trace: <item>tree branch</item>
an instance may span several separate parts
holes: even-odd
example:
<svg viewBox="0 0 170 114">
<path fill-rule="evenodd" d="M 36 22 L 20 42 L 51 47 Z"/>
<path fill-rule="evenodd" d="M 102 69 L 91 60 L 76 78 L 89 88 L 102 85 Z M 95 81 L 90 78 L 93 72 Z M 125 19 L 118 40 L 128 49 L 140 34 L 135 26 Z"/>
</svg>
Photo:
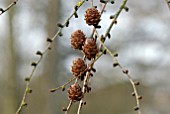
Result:
<svg viewBox="0 0 170 114">
<path fill-rule="evenodd" d="M 24 106 L 27 105 L 26 100 L 27 96 L 29 92 L 30 91 L 26 91 L 31 89 L 29 89 L 30 81 L 31 80 L 33 75 L 36 70 L 37 67 L 42 60 L 43 59 L 43 55 L 45 55 L 51 48 L 53 42 L 57 37 L 62 35 L 61 32 L 63 28 L 68 26 L 69 21 L 76 13 L 79 8 L 84 4 L 84 0 L 81 1 L 80 3 L 79 1 L 75 7 L 74 11 L 66 20 L 63 25 L 59 24 L 58 25 L 60 28 L 59 29 L 52 38 L 48 38 L 47 40 L 48 44 L 46 48 L 43 52 L 39 51 L 38 50 L 36 54 L 40 56 L 40 58 L 36 61 L 38 62 L 32 62 L 31 66 L 33 66 L 33 68 L 31 72 L 27 78 L 25 78 L 26 84 L 26 86 L 24 94 L 20 105 L 16 113 L 17 114 L 19 114 Z"/>
<path fill-rule="evenodd" d="M 0 15 L 1 15 L 10 9 L 15 5 L 16 5 L 16 4 L 18 1 L 19 0 L 15 0 L 10 4 L 5 8 L 6 9 L 0 8 Z"/>
</svg>

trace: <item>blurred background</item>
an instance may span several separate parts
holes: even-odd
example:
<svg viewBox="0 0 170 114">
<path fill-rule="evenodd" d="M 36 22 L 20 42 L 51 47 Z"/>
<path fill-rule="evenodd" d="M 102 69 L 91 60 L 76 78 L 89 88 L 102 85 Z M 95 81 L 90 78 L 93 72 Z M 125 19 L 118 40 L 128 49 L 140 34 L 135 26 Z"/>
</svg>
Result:
<svg viewBox="0 0 170 114">
<path fill-rule="evenodd" d="M 111 51 L 120 53 L 118 59 L 125 68 L 128 68 L 134 80 L 138 80 L 142 84 L 138 87 L 139 93 L 144 97 L 141 101 L 141 106 L 142 114 L 169 114 L 170 110 L 170 79 L 169 75 L 170 63 L 170 13 L 165 0 L 129 0 L 127 4 L 129 8 L 129 12 L 122 12 L 118 19 L 118 24 L 112 28 L 111 35 L 112 35 L 111 39 L 106 41 L 106 44 Z M 52 37 L 58 29 L 56 25 L 57 22 L 64 23 L 65 19 L 73 12 L 73 6 L 80 0 L 19 0 L 16 6 L 15 6 L 7 12 L 0 16 L 0 99 L 0 114 L 14 114 L 19 106 L 22 98 L 25 87 L 24 78 L 28 76 L 33 68 L 30 65 L 32 61 L 35 61 L 39 58 L 35 54 L 37 50 L 44 50 L 47 44 L 46 39 L 48 37 Z M 28 95 L 27 101 L 28 105 L 22 112 L 21 114 L 61 114 L 65 113 L 61 111 L 62 107 L 66 107 L 70 101 L 67 98 L 67 91 L 62 92 L 58 91 L 50 94 L 49 89 L 56 87 L 61 85 L 73 77 L 70 72 L 70 68 L 72 64 L 72 60 L 78 57 L 82 57 L 82 53 L 72 49 L 70 43 L 70 37 L 72 32 L 80 28 L 85 33 L 87 37 L 91 35 L 92 27 L 86 26 L 84 19 L 84 13 L 87 8 L 91 7 L 90 2 L 86 2 L 80 9 L 78 13 L 79 18 L 72 18 L 69 27 L 62 30 L 63 36 L 57 39 L 52 48 L 39 65 L 31 81 L 30 87 L 33 91 L 33 93 Z M 100 60 L 96 62 L 95 67 L 97 71 L 91 81 L 92 92 L 86 94 L 85 98 L 88 104 L 82 108 L 82 114 L 95 114 L 93 113 L 102 114 L 138 114 L 132 110 L 136 103 L 135 98 L 131 96 L 132 89 L 131 85 L 126 76 L 124 76 L 119 68 L 112 68 L 112 58 L 108 55 L 104 55 Z M 123 0 L 116 0 L 114 5 L 108 4 L 105 12 L 102 16 L 102 20 L 100 24 L 103 28 L 97 31 L 101 34 L 104 34 L 111 21 L 109 17 L 117 11 L 122 1 Z M 0 0 L 0 7 L 5 8 L 12 0 Z M 71 109 L 70 114 L 75 113 L 79 103 L 75 103 Z M 99 10 L 101 9 L 101 4 L 99 4 L 98 0 L 94 0 L 94 5 L 97 5 Z"/>
</svg>

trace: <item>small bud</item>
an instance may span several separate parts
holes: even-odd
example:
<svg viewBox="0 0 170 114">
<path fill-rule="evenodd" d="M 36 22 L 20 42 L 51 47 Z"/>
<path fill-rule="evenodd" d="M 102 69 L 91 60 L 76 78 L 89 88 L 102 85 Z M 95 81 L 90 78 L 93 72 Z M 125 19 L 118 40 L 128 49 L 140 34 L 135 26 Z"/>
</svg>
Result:
<svg viewBox="0 0 170 114">
<path fill-rule="evenodd" d="M 51 47 L 48 47 L 48 50 L 51 50 Z"/>
<path fill-rule="evenodd" d="M 28 92 L 26 93 L 32 93 L 32 90 L 28 88 L 26 91 Z"/>
<path fill-rule="evenodd" d="M 114 4 L 115 3 L 114 0 L 111 0 L 111 4 Z"/>
<path fill-rule="evenodd" d="M 61 28 L 62 28 L 64 27 L 65 26 L 60 23 L 58 23 L 57 26 Z"/>
<path fill-rule="evenodd" d="M 31 80 L 29 79 L 31 78 L 27 77 L 26 76 L 25 81 L 29 81 L 28 82 Z"/>
<path fill-rule="evenodd" d="M 75 18 L 78 18 L 78 14 L 75 12 L 74 14 Z"/>
<path fill-rule="evenodd" d="M 62 110 L 63 111 L 67 111 L 67 108 L 63 107 Z"/>
<path fill-rule="evenodd" d="M 22 106 L 26 106 L 25 107 L 28 105 L 26 104 L 28 103 L 24 102 L 23 101 Z"/>
<path fill-rule="evenodd" d="M 139 81 L 135 81 L 134 83 L 136 86 L 140 85 L 140 82 Z"/>
<path fill-rule="evenodd" d="M 90 69 L 94 72 L 96 72 L 96 69 L 94 68 Z"/>
<path fill-rule="evenodd" d="M 61 36 L 59 37 L 63 36 L 61 32 L 60 31 L 58 35 Z"/>
<path fill-rule="evenodd" d="M 139 108 L 140 107 L 136 106 L 134 108 L 135 111 L 139 110 Z"/>
<path fill-rule="evenodd" d="M 113 63 L 113 67 L 115 67 L 119 65 L 119 63 Z"/>
<path fill-rule="evenodd" d="M 37 63 L 36 62 L 32 62 L 31 65 L 32 66 L 36 67 L 37 65 Z"/>
<path fill-rule="evenodd" d="M 114 19 L 115 17 L 115 15 L 111 15 L 110 18 L 110 19 Z"/>
<path fill-rule="evenodd" d="M 66 22 L 66 27 L 70 26 L 69 25 L 69 21 Z"/>
<path fill-rule="evenodd" d="M 95 28 L 100 29 L 101 27 L 102 26 L 99 25 L 95 26 Z"/>
<path fill-rule="evenodd" d="M 134 96 L 135 96 L 135 92 L 132 92 L 131 95 Z"/>
<path fill-rule="evenodd" d="M 92 77 L 93 77 L 93 74 L 91 73 L 88 74 Z"/>
<path fill-rule="evenodd" d="M 57 90 L 55 89 L 52 89 L 48 91 L 52 92 L 55 92 Z"/>
<path fill-rule="evenodd" d="M 43 54 L 41 51 L 37 51 L 36 54 L 42 56 Z"/>
<path fill-rule="evenodd" d="M 95 39 L 97 39 L 97 35 L 95 33 Z"/>
<path fill-rule="evenodd" d="M 108 35 L 107 35 L 110 40 L 111 36 L 109 32 Z"/>
<path fill-rule="evenodd" d="M 107 50 L 105 48 L 103 51 L 103 54 L 106 54 L 107 52 Z"/>
<path fill-rule="evenodd" d="M 5 12 L 4 9 L 0 8 L 0 10 L 3 14 Z"/>
<path fill-rule="evenodd" d="M 126 69 L 122 71 L 124 74 L 128 74 L 129 71 Z"/>
<path fill-rule="evenodd" d="M 87 104 L 85 100 L 84 103 L 85 106 Z"/>
<path fill-rule="evenodd" d="M 104 0 L 100 0 L 101 3 L 106 3 L 106 1 Z"/>
<path fill-rule="evenodd" d="M 105 41 L 105 39 L 103 35 L 102 35 L 100 40 L 103 42 Z"/>
<path fill-rule="evenodd" d="M 63 86 L 62 89 L 62 91 L 65 91 L 65 86 Z"/>
<path fill-rule="evenodd" d="M 91 91 L 91 87 L 88 87 L 88 90 Z"/>
<path fill-rule="evenodd" d="M 118 57 L 118 53 L 116 53 L 115 52 L 114 57 Z"/>
<path fill-rule="evenodd" d="M 114 23 L 117 24 L 117 20 L 115 20 Z"/>
<path fill-rule="evenodd" d="M 143 97 L 142 96 L 138 96 L 138 98 L 140 101 Z"/>
<path fill-rule="evenodd" d="M 129 8 L 125 6 L 124 9 L 127 13 L 129 10 Z"/>
<path fill-rule="evenodd" d="M 88 87 L 86 83 L 84 86 L 84 87 Z"/>
<path fill-rule="evenodd" d="M 75 11 L 79 10 L 78 9 L 78 6 L 77 5 L 74 7 Z"/>
<path fill-rule="evenodd" d="M 52 39 L 48 38 L 47 37 L 47 42 L 48 42 L 52 43 Z"/>
</svg>

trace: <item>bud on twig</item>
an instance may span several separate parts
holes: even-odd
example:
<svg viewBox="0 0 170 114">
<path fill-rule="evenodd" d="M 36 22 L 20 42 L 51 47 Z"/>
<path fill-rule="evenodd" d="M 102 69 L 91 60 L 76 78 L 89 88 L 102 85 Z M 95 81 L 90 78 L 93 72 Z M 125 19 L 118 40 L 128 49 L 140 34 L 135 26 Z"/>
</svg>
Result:
<svg viewBox="0 0 170 114">
<path fill-rule="evenodd" d="M 66 22 L 66 27 L 70 26 L 69 25 L 69 21 Z"/>
<path fill-rule="evenodd" d="M 47 37 L 47 42 L 52 43 L 52 39 L 48 38 Z"/>
<path fill-rule="evenodd" d="M 67 108 L 63 107 L 62 110 L 63 111 L 67 111 Z"/>
<path fill-rule="evenodd" d="M 135 81 L 134 83 L 136 86 L 140 85 L 140 82 L 139 81 Z"/>
<path fill-rule="evenodd" d="M 41 51 L 37 51 L 36 54 L 42 56 L 43 54 Z"/>
<path fill-rule="evenodd" d="M 124 74 L 128 74 L 129 71 L 126 69 L 124 70 L 123 71 Z"/>
<path fill-rule="evenodd" d="M 31 78 L 27 77 L 26 76 L 25 81 L 30 81 L 30 79 Z"/>
<path fill-rule="evenodd" d="M 119 65 L 119 63 L 113 63 L 113 67 L 115 67 Z"/>
<path fill-rule="evenodd" d="M 140 101 L 143 97 L 142 96 L 138 96 L 138 98 Z"/>
<path fill-rule="evenodd" d="M 32 62 L 31 65 L 32 66 L 36 67 L 37 65 L 37 63 L 36 62 Z"/>
<path fill-rule="evenodd" d="M 114 0 L 111 0 L 111 4 L 114 4 L 115 3 Z"/>
<path fill-rule="evenodd" d="M 139 107 L 137 106 L 135 107 L 134 108 L 135 111 L 139 110 Z"/>
<path fill-rule="evenodd" d="M 60 23 L 58 23 L 57 26 L 61 28 L 62 28 L 64 27 L 65 26 Z"/>
<path fill-rule="evenodd" d="M 132 92 L 131 95 L 134 96 L 135 96 L 135 92 Z"/>
<path fill-rule="evenodd" d="M 129 10 L 129 8 L 125 6 L 124 5 L 124 9 L 127 13 Z"/>
</svg>

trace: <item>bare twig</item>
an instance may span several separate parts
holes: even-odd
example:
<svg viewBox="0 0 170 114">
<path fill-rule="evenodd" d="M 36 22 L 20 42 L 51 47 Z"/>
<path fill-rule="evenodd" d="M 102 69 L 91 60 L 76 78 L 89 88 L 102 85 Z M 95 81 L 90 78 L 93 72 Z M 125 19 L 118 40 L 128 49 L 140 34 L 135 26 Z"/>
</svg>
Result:
<svg viewBox="0 0 170 114">
<path fill-rule="evenodd" d="M 114 16 L 111 17 L 113 18 L 111 23 L 106 32 L 104 36 L 103 42 L 105 42 L 105 41 L 107 37 L 110 33 L 111 29 L 112 29 L 113 25 L 117 23 L 117 19 L 122 11 L 125 7 L 128 0 L 124 0 L 121 5 L 120 7 Z M 102 48 L 101 44 L 100 46 L 100 50 Z"/>
<path fill-rule="evenodd" d="M 49 90 L 50 92 L 54 92 L 60 89 L 66 88 L 64 87 L 66 86 L 76 79 L 76 77 L 72 78 L 69 80 L 69 81 L 62 85 L 56 88 L 55 88 Z"/>
<path fill-rule="evenodd" d="M 46 48 L 43 52 L 37 51 L 37 55 L 40 55 L 40 57 L 37 62 L 33 62 L 31 65 L 34 67 L 29 75 L 26 79 L 26 86 L 24 94 L 20 105 L 16 113 L 17 114 L 19 114 L 24 106 L 26 105 L 26 99 L 29 92 L 30 91 L 26 91 L 29 90 L 30 80 L 31 80 L 34 73 L 37 67 L 42 60 L 44 54 L 45 55 L 48 51 L 50 49 L 51 49 L 52 44 L 55 39 L 60 35 L 61 35 L 61 31 L 63 27 L 66 27 L 69 21 L 76 13 L 79 8 L 83 5 L 84 1 L 85 0 L 80 1 L 82 2 L 78 2 L 78 4 L 77 4 L 75 9 L 73 13 L 67 18 L 65 22 L 62 26 L 62 28 L 60 24 L 59 28 L 60 27 L 59 29 L 54 36 L 50 39 L 48 38 L 47 40 L 49 43 Z"/>
<path fill-rule="evenodd" d="M 114 65 L 119 67 L 122 71 L 128 78 L 132 86 L 134 91 L 134 95 L 136 99 L 136 102 L 137 106 L 135 108 L 136 111 L 138 111 L 138 114 L 141 114 L 140 107 L 140 102 L 139 101 L 141 96 L 139 96 L 136 88 L 136 82 L 131 79 L 133 78 L 129 75 L 128 70 L 124 69 L 121 64 L 120 64 L 118 60 L 115 56 L 116 55 L 112 53 L 104 44 L 100 39 L 100 42 L 103 47 L 110 55 L 112 57 L 115 64 Z"/>
<path fill-rule="evenodd" d="M 66 112 L 65 110 L 65 114 L 68 114 L 69 109 L 70 109 L 73 102 L 71 99 L 70 102 L 68 106 Z"/>
<path fill-rule="evenodd" d="M 6 9 L 0 8 L 0 15 L 1 15 L 10 9 L 15 5 L 16 5 L 16 4 L 18 1 L 19 0 L 15 0 L 10 4 L 5 8 Z"/>
</svg>

